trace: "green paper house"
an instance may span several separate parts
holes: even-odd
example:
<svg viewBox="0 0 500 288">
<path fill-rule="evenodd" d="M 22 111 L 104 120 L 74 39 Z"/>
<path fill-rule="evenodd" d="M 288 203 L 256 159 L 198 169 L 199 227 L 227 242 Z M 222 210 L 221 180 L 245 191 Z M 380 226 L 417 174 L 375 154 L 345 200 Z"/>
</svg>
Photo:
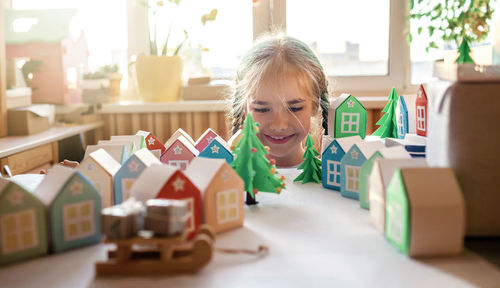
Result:
<svg viewBox="0 0 500 288">
<path fill-rule="evenodd" d="M 328 134 L 338 138 L 347 137 L 357 135 L 364 139 L 366 135 L 366 125 L 367 113 L 365 108 L 356 98 L 349 94 L 343 94 L 331 103 L 329 108 L 328 121 Z"/>
<path fill-rule="evenodd" d="M 386 231 L 385 235 L 388 241 L 403 253 L 413 257 L 444 255 L 452 255 L 460 253 L 463 248 L 463 240 L 465 229 L 465 203 L 459 185 L 451 168 L 426 168 L 402 168 L 397 170 L 391 180 L 387 189 L 386 222 Z"/>
</svg>

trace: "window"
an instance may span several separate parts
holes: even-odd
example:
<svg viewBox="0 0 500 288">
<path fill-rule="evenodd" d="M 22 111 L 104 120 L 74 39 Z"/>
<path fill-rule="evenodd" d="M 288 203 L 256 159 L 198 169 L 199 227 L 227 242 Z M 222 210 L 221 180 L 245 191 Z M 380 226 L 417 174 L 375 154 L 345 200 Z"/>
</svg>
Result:
<svg viewBox="0 0 500 288">
<path fill-rule="evenodd" d="M 37 228 L 35 220 L 35 210 L 32 208 L 4 215 L 1 218 L 1 224 L 2 254 L 8 254 L 38 246 L 38 239 Z"/>
<path fill-rule="evenodd" d="M 177 168 L 181 170 L 185 170 L 189 164 L 189 161 L 187 160 L 169 160 L 168 164 Z"/>
<path fill-rule="evenodd" d="M 92 200 L 89 200 L 71 204 L 67 204 L 63 206 L 63 218 L 64 240 L 69 241 L 75 240 L 87 237 L 95 234 L 94 221 L 94 204 Z"/>
<path fill-rule="evenodd" d="M 342 120 L 341 125 L 341 132 L 344 133 L 350 133 L 357 134 L 359 130 L 359 122 L 360 116 L 359 118 L 359 113 L 344 113 L 344 111 L 341 115 Z"/>
<path fill-rule="evenodd" d="M 425 131 L 425 107 L 423 106 L 417 106 L 417 130 Z"/>
<path fill-rule="evenodd" d="M 186 198 L 184 199 L 179 199 L 181 200 L 185 200 L 187 203 L 187 211 L 186 215 L 187 215 L 186 225 L 185 229 L 187 234 L 189 234 L 193 231 L 195 230 L 194 213 L 194 199 L 192 198 Z"/>
<path fill-rule="evenodd" d="M 327 183 L 328 185 L 332 185 L 338 187 L 340 186 L 340 167 L 341 163 L 337 161 L 329 160 L 327 160 Z"/>
<path fill-rule="evenodd" d="M 230 189 L 223 191 L 217 192 L 216 196 L 217 206 L 217 223 L 220 224 L 236 220 L 238 220 L 238 189 Z"/>
<path fill-rule="evenodd" d="M 133 185 L 136 180 L 136 178 L 122 178 L 121 189 L 122 187 L 122 201 L 125 201 L 129 199 L 131 195 L 131 190 Z"/>
<path fill-rule="evenodd" d="M 400 136 L 401 135 L 405 135 L 404 118 L 403 114 L 401 113 L 400 112 L 399 117 L 398 126 Z"/>
<path fill-rule="evenodd" d="M 403 209 L 399 203 L 392 201 L 388 204 L 389 218 L 387 232 L 388 236 L 398 244 L 402 244 L 403 238 L 403 222 L 404 220 Z"/>
<path fill-rule="evenodd" d="M 346 176 L 346 190 L 352 192 L 358 193 L 359 191 L 359 167 L 357 166 L 346 165 L 345 167 L 346 171 L 345 170 Z"/>
</svg>

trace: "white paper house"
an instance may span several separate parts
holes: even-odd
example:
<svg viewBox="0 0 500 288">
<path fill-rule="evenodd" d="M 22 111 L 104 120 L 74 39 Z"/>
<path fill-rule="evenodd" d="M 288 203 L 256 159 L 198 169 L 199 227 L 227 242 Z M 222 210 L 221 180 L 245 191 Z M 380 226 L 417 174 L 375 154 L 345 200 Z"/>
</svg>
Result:
<svg viewBox="0 0 500 288">
<path fill-rule="evenodd" d="M 102 148 L 103 149 L 109 154 L 118 162 L 122 164 L 123 163 L 127 160 L 130 155 L 129 154 L 129 149 L 126 148 L 125 145 L 119 144 L 103 144 L 99 145 L 88 145 L 85 152 L 84 159 L 88 157 L 91 153 L 96 151 Z"/>
<path fill-rule="evenodd" d="M 195 146 L 195 142 L 189 134 L 182 129 L 180 128 L 176 130 L 169 139 L 165 142 L 164 146 L 167 148 L 171 146 L 171 145 L 175 140 L 181 136 L 183 136 L 193 145 L 191 146 Z"/>
<path fill-rule="evenodd" d="M 165 184 L 170 178 L 177 170 L 173 167 L 168 165 L 160 164 L 162 165 L 154 164 L 144 170 L 143 172 L 137 179 L 133 185 L 131 191 L 131 195 L 137 200 L 146 203 L 147 200 L 156 198 L 156 197 Z"/>
</svg>

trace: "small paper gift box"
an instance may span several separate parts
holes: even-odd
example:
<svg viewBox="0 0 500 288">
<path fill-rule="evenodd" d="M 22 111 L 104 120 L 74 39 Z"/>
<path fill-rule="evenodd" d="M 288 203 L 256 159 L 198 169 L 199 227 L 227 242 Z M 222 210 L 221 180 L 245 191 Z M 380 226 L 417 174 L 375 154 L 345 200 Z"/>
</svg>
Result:
<svg viewBox="0 0 500 288">
<path fill-rule="evenodd" d="M 101 211 L 101 225 L 102 233 L 107 237 L 113 239 L 127 238 L 136 236 L 139 230 L 141 230 L 143 225 L 142 216 L 144 209 L 141 202 L 131 201 L 127 201 L 122 204 L 106 208 Z"/>
<path fill-rule="evenodd" d="M 180 234 L 184 231 L 185 227 L 187 212 L 187 202 L 182 200 L 152 199 L 151 199 L 146 202 L 146 206 L 145 229 L 153 231 L 155 235 L 164 236 L 170 236 Z"/>
</svg>

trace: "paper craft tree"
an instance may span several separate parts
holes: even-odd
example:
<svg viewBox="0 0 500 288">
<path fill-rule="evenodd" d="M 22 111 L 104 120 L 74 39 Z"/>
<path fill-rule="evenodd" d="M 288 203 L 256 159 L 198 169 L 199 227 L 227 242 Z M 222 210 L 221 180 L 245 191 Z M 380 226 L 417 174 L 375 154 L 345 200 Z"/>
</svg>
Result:
<svg viewBox="0 0 500 288">
<path fill-rule="evenodd" d="M 466 39 L 464 37 L 458 49 L 459 55 L 458 59 L 457 57 L 456 63 L 460 64 L 469 63 L 474 63 L 473 59 L 470 56 L 470 48 Z"/>
<path fill-rule="evenodd" d="M 321 162 L 316 156 L 320 154 L 314 147 L 314 143 L 311 136 L 308 134 L 305 145 L 306 145 L 306 149 L 303 156 L 304 162 L 297 168 L 304 170 L 299 176 L 294 179 L 294 182 L 302 181 L 302 185 L 309 182 L 321 183 Z"/>
<path fill-rule="evenodd" d="M 386 113 L 382 117 L 376 124 L 381 126 L 371 135 L 379 136 L 382 138 L 386 138 L 388 137 L 393 138 L 397 138 L 397 116 L 395 111 L 398 99 L 398 96 L 395 88 L 392 88 L 391 92 L 388 98 L 389 101 L 382 111 L 382 112 Z"/>
<path fill-rule="evenodd" d="M 269 148 L 264 146 L 255 134 L 259 132 L 258 123 L 254 123 L 252 116 L 248 114 L 243 125 L 242 137 L 233 151 L 235 158 L 231 165 L 245 182 L 245 191 L 247 192 L 246 205 L 254 205 L 258 203 L 255 199 L 255 193 L 260 192 L 280 193 L 285 186 L 283 175 L 279 179 L 276 175 L 275 159 L 268 160 L 265 155 L 268 154 Z"/>
</svg>

